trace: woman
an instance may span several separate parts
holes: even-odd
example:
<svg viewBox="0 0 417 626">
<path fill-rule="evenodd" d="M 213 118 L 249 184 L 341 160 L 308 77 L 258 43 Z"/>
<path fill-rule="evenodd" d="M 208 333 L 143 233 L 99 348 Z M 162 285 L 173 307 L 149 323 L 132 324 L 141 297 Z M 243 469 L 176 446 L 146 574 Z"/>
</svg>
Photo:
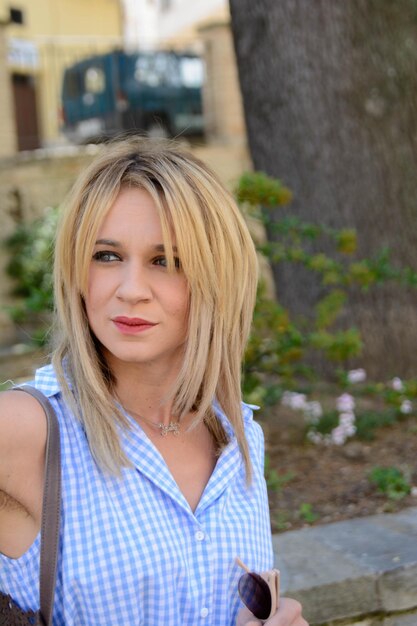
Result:
<svg viewBox="0 0 417 626">
<path fill-rule="evenodd" d="M 263 475 L 263 439 L 260 427 L 253 421 L 251 408 L 240 401 L 240 366 L 255 300 L 257 273 L 256 255 L 248 230 L 231 196 L 200 161 L 170 145 L 128 139 L 107 147 L 76 183 L 64 210 L 56 242 L 55 273 L 56 329 L 52 364 L 38 370 L 33 384 L 51 400 L 61 425 L 63 505 L 54 622 L 68 626 L 121 624 L 151 626 L 260 624 L 240 603 L 237 588 L 240 573 L 234 557 L 239 556 L 252 570 L 263 571 L 273 566 L 267 497 Z M 0 589 L 10 594 L 24 610 L 38 607 L 39 541 L 46 427 L 42 409 L 33 398 L 22 392 L 5 392 L 0 398 L 0 529 Z M 298 603 L 285 599 L 267 626 L 305 626 Z"/>
</svg>

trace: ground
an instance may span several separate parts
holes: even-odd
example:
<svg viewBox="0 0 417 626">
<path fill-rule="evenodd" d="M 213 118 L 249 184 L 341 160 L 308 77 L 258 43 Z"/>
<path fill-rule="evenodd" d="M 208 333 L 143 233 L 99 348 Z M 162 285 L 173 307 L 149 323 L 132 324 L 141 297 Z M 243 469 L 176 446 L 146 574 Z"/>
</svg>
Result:
<svg viewBox="0 0 417 626">
<path fill-rule="evenodd" d="M 267 415 L 260 413 L 258 417 L 265 434 L 267 456 L 269 460 L 268 479 L 272 530 L 278 532 L 300 528 L 306 525 L 327 523 L 355 517 L 360 517 L 383 512 L 394 512 L 406 507 L 417 505 L 417 496 L 409 495 L 399 500 L 394 500 L 379 492 L 369 480 L 369 472 L 377 466 L 398 468 L 406 475 L 411 485 L 417 486 L 417 421 L 414 416 L 378 430 L 373 440 L 364 442 L 352 439 L 343 446 L 326 446 L 305 442 L 305 423 L 302 417 L 284 407 L 278 407 Z"/>
</svg>

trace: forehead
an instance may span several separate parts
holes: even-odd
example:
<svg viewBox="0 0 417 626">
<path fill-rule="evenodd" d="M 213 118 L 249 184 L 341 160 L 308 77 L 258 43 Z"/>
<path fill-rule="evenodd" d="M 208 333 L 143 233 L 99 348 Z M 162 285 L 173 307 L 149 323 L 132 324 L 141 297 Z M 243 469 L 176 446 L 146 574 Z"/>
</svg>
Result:
<svg viewBox="0 0 417 626">
<path fill-rule="evenodd" d="M 142 232 L 144 237 L 152 235 L 162 237 L 162 227 L 158 209 L 152 196 L 146 190 L 138 188 L 126 188 L 121 190 L 103 220 L 98 229 L 98 237 L 108 234 L 120 233 L 126 236 L 137 236 Z"/>
</svg>

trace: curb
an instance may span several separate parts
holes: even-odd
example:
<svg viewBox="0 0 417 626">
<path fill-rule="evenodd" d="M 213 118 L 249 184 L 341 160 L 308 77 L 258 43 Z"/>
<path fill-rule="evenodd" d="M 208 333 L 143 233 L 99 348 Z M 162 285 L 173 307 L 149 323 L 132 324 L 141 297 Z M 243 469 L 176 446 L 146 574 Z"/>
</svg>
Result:
<svg viewBox="0 0 417 626">
<path fill-rule="evenodd" d="M 417 611 L 417 506 L 394 514 L 383 514 L 282 533 L 273 537 L 275 565 L 281 572 L 281 593 L 297 599 L 303 604 L 303 613 L 312 626 L 340 619 L 352 624 L 359 619 L 378 614 L 383 621 L 363 622 L 364 626 L 376 624 L 396 624 L 389 615 L 402 611 Z M 417 625 L 417 612 L 413 618 L 410 614 L 403 618 L 412 620 L 397 623 Z"/>
</svg>

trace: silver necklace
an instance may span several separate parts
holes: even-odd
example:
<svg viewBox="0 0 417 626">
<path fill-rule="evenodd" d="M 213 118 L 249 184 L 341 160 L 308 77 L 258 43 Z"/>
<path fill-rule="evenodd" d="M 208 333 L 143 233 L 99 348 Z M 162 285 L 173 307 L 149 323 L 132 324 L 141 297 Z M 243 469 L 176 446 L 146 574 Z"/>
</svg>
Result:
<svg viewBox="0 0 417 626">
<path fill-rule="evenodd" d="M 166 437 L 169 433 L 173 433 L 174 436 L 178 436 L 180 432 L 180 426 L 179 422 L 170 421 L 168 425 L 164 424 L 161 422 L 155 422 L 146 418 L 132 410 L 126 409 L 128 413 L 142 420 L 160 431 L 161 436 Z"/>
</svg>

